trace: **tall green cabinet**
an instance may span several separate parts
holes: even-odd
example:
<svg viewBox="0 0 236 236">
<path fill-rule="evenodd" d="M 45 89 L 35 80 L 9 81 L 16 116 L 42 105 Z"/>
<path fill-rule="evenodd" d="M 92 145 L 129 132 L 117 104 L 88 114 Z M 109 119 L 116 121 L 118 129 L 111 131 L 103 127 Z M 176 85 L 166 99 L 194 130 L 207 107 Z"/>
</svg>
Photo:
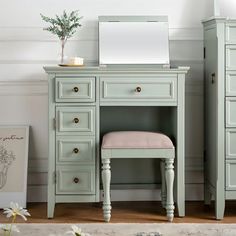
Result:
<svg viewBox="0 0 236 236">
<path fill-rule="evenodd" d="M 205 204 L 210 204 L 213 195 L 215 202 L 215 211 L 216 219 L 222 219 L 224 215 L 225 200 L 231 200 L 236 199 L 236 20 L 231 20 L 224 17 L 216 17 L 203 21 L 204 29 L 204 63 L 205 71 L 204 75 L 205 79 L 205 161 L 205 183 L 204 192 Z"/>
</svg>

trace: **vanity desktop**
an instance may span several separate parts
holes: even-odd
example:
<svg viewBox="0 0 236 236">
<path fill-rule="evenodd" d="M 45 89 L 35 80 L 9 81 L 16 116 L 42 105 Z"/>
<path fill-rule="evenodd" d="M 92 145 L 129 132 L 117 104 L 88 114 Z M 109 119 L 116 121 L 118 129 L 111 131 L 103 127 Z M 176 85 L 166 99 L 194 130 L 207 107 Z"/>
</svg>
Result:
<svg viewBox="0 0 236 236">
<path fill-rule="evenodd" d="M 100 195 L 100 144 L 103 135 L 110 131 L 132 130 L 162 132 L 172 138 L 176 148 L 175 171 L 175 197 L 176 207 L 179 216 L 185 216 L 185 189 L 184 176 L 185 170 L 184 166 L 185 132 L 185 107 L 185 75 L 189 68 L 161 68 L 155 65 L 143 66 L 94 66 L 72 67 L 44 67 L 48 75 L 49 101 L 49 161 L 48 184 L 48 218 L 53 218 L 55 204 L 65 202 L 101 202 Z M 113 160 L 112 165 L 112 186 L 118 186 L 122 188 L 150 188 L 157 187 L 160 182 L 160 173 L 159 164 L 156 159 L 128 159 L 124 160 Z"/>
</svg>

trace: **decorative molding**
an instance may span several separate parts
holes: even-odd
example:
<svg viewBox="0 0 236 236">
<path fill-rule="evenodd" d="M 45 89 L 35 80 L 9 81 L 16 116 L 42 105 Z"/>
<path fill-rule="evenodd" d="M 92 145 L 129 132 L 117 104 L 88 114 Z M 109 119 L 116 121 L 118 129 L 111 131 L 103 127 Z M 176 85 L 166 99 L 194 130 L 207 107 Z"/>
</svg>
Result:
<svg viewBox="0 0 236 236">
<path fill-rule="evenodd" d="M 43 27 L 0 27 L 1 34 L 0 37 L 0 42 L 23 42 L 21 41 L 27 42 L 31 41 L 32 42 L 58 42 L 57 38 L 48 32 L 43 30 Z M 182 28 L 169 28 L 169 37 L 171 41 L 180 40 L 198 40 L 203 41 L 203 29 L 199 27 L 187 28 Z M 68 41 L 98 41 L 98 26 L 94 24 L 90 24 L 85 27 L 83 27 Z"/>
<path fill-rule="evenodd" d="M 40 95 L 43 96 L 48 95 L 48 86 L 47 81 L 42 81 L 44 80 L 40 81 L 0 81 L 0 96 L 36 96 Z"/>
</svg>

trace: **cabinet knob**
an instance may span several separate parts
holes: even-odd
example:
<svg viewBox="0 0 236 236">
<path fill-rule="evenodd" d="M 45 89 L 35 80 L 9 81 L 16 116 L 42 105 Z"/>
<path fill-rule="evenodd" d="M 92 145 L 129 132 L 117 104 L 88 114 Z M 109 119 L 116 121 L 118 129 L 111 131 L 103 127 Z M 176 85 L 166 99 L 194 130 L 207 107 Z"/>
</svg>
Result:
<svg viewBox="0 0 236 236">
<path fill-rule="evenodd" d="M 77 93 L 79 90 L 79 88 L 78 87 L 74 87 L 73 90 L 73 91 Z"/>
<path fill-rule="evenodd" d="M 78 153 L 79 151 L 79 149 L 78 148 L 74 148 L 73 151 L 74 153 Z"/>
<path fill-rule="evenodd" d="M 79 123 L 79 119 L 78 118 L 74 118 L 74 123 Z"/>
<path fill-rule="evenodd" d="M 135 91 L 139 93 L 140 93 L 142 89 L 140 88 L 142 87 L 137 86 L 139 87 L 136 87 Z"/>
<path fill-rule="evenodd" d="M 79 183 L 79 179 L 80 178 L 76 177 L 73 179 L 74 183 L 77 183 L 75 184 Z"/>
</svg>

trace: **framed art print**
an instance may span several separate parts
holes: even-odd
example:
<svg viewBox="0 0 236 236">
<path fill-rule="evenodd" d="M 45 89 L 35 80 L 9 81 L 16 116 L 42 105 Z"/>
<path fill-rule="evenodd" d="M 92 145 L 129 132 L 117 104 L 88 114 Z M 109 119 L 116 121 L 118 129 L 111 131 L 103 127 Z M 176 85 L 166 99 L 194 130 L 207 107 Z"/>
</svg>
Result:
<svg viewBox="0 0 236 236">
<path fill-rule="evenodd" d="M 0 208 L 9 207 L 10 202 L 17 202 L 21 207 L 26 207 L 27 178 L 28 166 L 28 156 L 29 134 L 29 126 L 24 126 L 20 125 L 18 126 L 14 126 L 0 125 Z"/>
</svg>

